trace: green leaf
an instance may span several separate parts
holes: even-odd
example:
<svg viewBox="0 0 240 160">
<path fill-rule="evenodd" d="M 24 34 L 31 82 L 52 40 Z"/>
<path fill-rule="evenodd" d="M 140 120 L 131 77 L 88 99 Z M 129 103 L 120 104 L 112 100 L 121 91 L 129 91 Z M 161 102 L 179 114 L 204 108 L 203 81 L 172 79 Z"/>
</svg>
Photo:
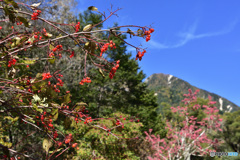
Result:
<svg viewBox="0 0 240 160">
<path fill-rule="evenodd" d="M 92 6 L 88 7 L 88 10 L 94 11 L 98 11 L 98 7 L 97 9 L 95 6 Z"/>
<path fill-rule="evenodd" d="M 35 39 L 34 36 L 30 37 L 26 42 L 26 44 L 30 42 L 32 44 L 33 43 Z"/>
<path fill-rule="evenodd" d="M 56 59 L 55 56 L 52 56 L 52 59 L 48 59 L 48 61 L 52 64 L 54 64 Z"/>
<path fill-rule="evenodd" d="M 59 148 L 59 150 L 58 148 L 56 152 L 58 152 L 62 150 L 64 148 Z M 55 151 L 49 151 L 50 155 L 51 154 Z"/>
<path fill-rule="evenodd" d="M 137 35 L 141 37 L 145 36 L 144 35 L 142 30 L 140 29 L 137 30 Z"/>
<path fill-rule="evenodd" d="M 76 106 L 87 106 L 87 104 L 83 102 L 80 102 L 76 103 Z"/>
<path fill-rule="evenodd" d="M 41 79 L 42 78 L 42 74 L 41 73 L 37 73 L 36 78 L 37 79 Z"/>
<path fill-rule="evenodd" d="M 16 17 L 14 13 L 12 12 L 10 12 L 9 16 L 9 20 L 13 23 L 15 23 Z"/>
<path fill-rule="evenodd" d="M 67 104 L 70 100 L 71 102 L 70 96 L 71 98 L 71 94 L 69 93 L 65 95 L 64 96 L 63 103 Z"/>
<path fill-rule="evenodd" d="M 21 38 L 19 37 L 14 38 L 16 39 L 16 45 L 18 46 L 20 44 Z"/>
<path fill-rule="evenodd" d="M 88 50 L 89 52 L 94 53 L 94 52 L 96 48 L 96 43 L 91 41 L 92 42 L 86 42 L 84 48 Z"/>
<path fill-rule="evenodd" d="M 6 5 L 3 9 L 5 13 L 5 15 L 9 15 L 10 13 L 10 11 L 8 7 Z"/>
<path fill-rule="evenodd" d="M 52 37 L 52 34 L 48 33 L 44 34 L 48 37 Z"/>
<path fill-rule="evenodd" d="M 53 120 L 56 121 L 58 118 L 58 109 L 54 108 L 56 109 L 52 109 L 51 115 L 53 116 Z"/>
<path fill-rule="evenodd" d="M 71 119 L 68 117 L 66 117 L 64 121 L 64 126 L 66 129 L 70 128 L 70 127 L 72 123 Z"/>
<path fill-rule="evenodd" d="M 29 27 L 29 21 L 28 23 L 27 19 L 23 18 L 25 17 L 17 16 L 17 19 L 25 25 L 25 27 Z"/>
<path fill-rule="evenodd" d="M 100 74 L 101 74 L 104 79 L 105 77 L 105 76 L 102 70 L 102 69 L 99 68 L 98 70 Z"/>
<path fill-rule="evenodd" d="M 37 61 L 36 60 L 32 60 L 28 59 L 30 60 L 26 59 L 28 60 L 23 60 L 23 63 L 26 64 L 33 64 Z"/>
<path fill-rule="evenodd" d="M 53 50 L 55 47 L 54 46 L 50 44 L 49 47 L 50 50 Z"/>
<path fill-rule="evenodd" d="M 17 3 L 15 1 L 11 0 L 4 0 L 5 3 L 10 4 L 15 8 L 19 8 Z"/>
<path fill-rule="evenodd" d="M 50 148 L 51 148 L 53 144 L 52 144 L 51 140 L 47 139 L 44 139 L 43 142 L 43 149 L 47 152 L 48 152 Z"/>
<path fill-rule="evenodd" d="M 87 25 L 83 28 L 84 33 L 85 32 L 91 31 L 91 29 L 93 25 L 91 24 L 89 24 Z"/>
<path fill-rule="evenodd" d="M 17 45 L 16 44 L 14 41 L 11 45 L 11 48 L 13 48 Z"/>
<path fill-rule="evenodd" d="M 5 115 L 4 120 L 7 119 L 11 121 L 13 121 L 13 118 L 9 116 L 6 116 Z"/>
<path fill-rule="evenodd" d="M 85 103 L 83 102 L 80 102 L 76 103 L 76 106 L 74 110 L 77 111 L 82 110 L 85 106 L 89 106 Z"/>
</svg>

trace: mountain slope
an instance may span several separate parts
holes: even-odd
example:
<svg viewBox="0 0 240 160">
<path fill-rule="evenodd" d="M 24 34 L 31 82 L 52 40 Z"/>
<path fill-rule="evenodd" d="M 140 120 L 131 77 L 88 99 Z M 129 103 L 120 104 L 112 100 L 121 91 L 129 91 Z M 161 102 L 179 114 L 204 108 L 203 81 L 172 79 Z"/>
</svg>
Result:
<svg viewBox="0 0 240 160">
<path fill-rule="evenodd" d="M 192 89 L 193 92 L 198 89 L 201 91 L 197 94 L 197 97 L 207 99 L 209 94 L 212 98 L 212 100 L 217 102 L 216 106 L 220 109 L 220 113 L 229 112 L 233 112 L 239 110 L 240 110 L 240 107 L 226 99 L 218 95 L 196 87 L 183 80 L 168 74 L 165 74 L 162 73 L 158 74 L 154 74 L 149 77 L 145 80 L 145 82 L 148 86 L 149 89 L 154 91 L 155 92 L 155 96 L 157 96 L 159 106 L 163 108 L 163 105 L 167 103 L 171 105 L 172 106 L 178 106 L 183 98 L 183 94 L 187 94 L 188 93 L 188 89 Z"/>
</svg>

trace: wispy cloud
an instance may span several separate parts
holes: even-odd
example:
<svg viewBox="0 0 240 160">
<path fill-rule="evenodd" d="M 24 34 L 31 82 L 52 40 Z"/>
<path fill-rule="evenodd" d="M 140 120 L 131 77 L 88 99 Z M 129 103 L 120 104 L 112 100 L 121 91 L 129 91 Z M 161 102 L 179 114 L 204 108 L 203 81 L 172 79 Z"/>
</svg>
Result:
<svg viewBox="0 0 240 160">
<path fill-rule="evenodd" d="M 223 29 L 219 31 L 215 32 L 211 32 L 199 34 L 196 34 L 197 24 L 197 22 L 190 26 L 186 32 L 180 32 L 177 36 L 181 38 L 177 43 L 173 44 L 165 44 L 157 42 L 158 41 L 150 40 L 148 43 L 149 46 L 151 46 L 151 48 L 159 49 L 176 48 L 183 46 L 189 42 L 190 41 L 197 39 L 209 37 L 218 36 L 226 34 L 231 32 L 235 27 L 238 21 L 238 20 L 233 21 L 233 22 Z"/>
</svg>

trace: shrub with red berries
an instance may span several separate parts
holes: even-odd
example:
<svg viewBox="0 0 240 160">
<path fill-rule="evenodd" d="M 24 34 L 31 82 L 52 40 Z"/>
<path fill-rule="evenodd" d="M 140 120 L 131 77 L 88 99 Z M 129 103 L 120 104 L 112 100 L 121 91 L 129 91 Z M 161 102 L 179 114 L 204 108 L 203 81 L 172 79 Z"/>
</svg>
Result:
<svg viewBox="0 0 240 160">
<path fill-rule="evenodd" d="M 148 42 L 150 39 L 151 35 L 149 35 L 155 31 L 153 30 L 155 29 L 151 28 L 147 31 L 145 31 L 146 38 L 146 42 Z"/>
<path fill-rule="evenodd" d="M 112 68 L 109 74 L 109 78 L 112 79 L 114 78 L 112 77 L 114 77 L 116 72 L 119 67 L 120 60 L 118 60 L 114 66 Z"/>
<path fill-rule="evenodd" d="M 138 60 L 138 58 L 140 62 L 142 59 L 142 58 L 146 52 L 146 50 L 142 50 L 144 51 L 142 52 L 139 51 L 136 56 L 136 59 L 134 60 Z"/>
<path fill-rule="evenodd" d="M 32 17 L 31 20 L 37 20 L 39 15 L 40 15 L 41 11 L 42 10 L 38 10 L 34 11 L 34 12 L 31 17 Z"/>
<path fill-rule="evenodd" d="M 8 61 L 8 67 L 12 67 L 10 66 L 15 65 L 16 61 L 17 63 L 16 59 L 10 59 L 12 60 Z"/>
<path fill-rule="evenodd" d="M 91 24 L 90 28 L 86 26 L 83 28 L 83 32 L 80 32 L 80 21 L 76 24 L 65 24 L 57 22 L 53 22 L 40 17 L 42 11 L 38 8 L 39 4 L 32 4 L 17 3 L 13 0 L 3 0 L 1 3 L 0 11 L 1 9 L 7 18 L 2 21 L 8 25 L 0 27 L 2 34 L 0 41 L 2 49 L 0 55 L 1 70 L 0 75 L 1 79 L 0 84 L 0 96 L 1 114 L 0 119 L 1 123 L 1 127 L 0 146 L 3 150 L 4 154 L 0 155 L 0 159 L 20 156 L 29 159 L 33 159 L 34 155 L 39 159 L 43 158 L 34 153 L 39 151 L 32 149 L 32 154 L 27 148 L 27 144 L 36 145 L 40 144 L 39 140 L 43 141 L 43 150 L 45 159 L 57 159 L 69 149 L 75 150 L 82 144 L 78 143 L 77 135 L 69 132 L 66 128 L 70 126 L 75 128 L 79 125 L 89 126 L 102 131 L 110 136 L 121 137 L 114 132 L 116 125 L 124 130 L 124 123 L 128 123 L 125 117 L 116 122 L 104 128 L 106 125 L 98 123 L 102 119 L 92 118 L 90 111 L 84 102 L 73 104 L 71 94 L 64 82 L 64 74 L 66 68 L 57 68 L 53 64 L 62 60 L 56 59 L 54 57 L 71 57 L 82 58 L 83 62 L 79 62 L 84 67 L 84 72 L 78 80 L 80 86 L 93 81 L 89 78 L 88 67 L 89 62 L 93 64 L 104 72 L 108 73 L 111 80 L 115 75 L 119 67 L 120 61 L 114 62 L 110 62 L 102 56 L 103 53 L 110 54 L 106 51 L 116 49 L 116 44 L 110 39 L 118 39 L 114 42 L 120 41 L 125 42 L 119 35 L 120 28 L 128 27 L 130 26 L 121 26 L 103 30 L 97 30 L 98 25 Z M 134 46 L 126 43 L 140 51 L 144 51 L 136 56 L 140 61 L 146 51 L 139 47 Z M 100 25 L 119 10 L 111 11 L 109 17 L 105 17 L 105 13 L 103 14 L 99 12 L 105 18 L 99 23 Z M 36 64 L 43 61 L 45 66 L 40 68 L 36 74 Z M 110 36 L 106 39 L 96 36 L 108 32 Z M 145 31 L 148 27 L 143 27 L 131 25 L 131 27 Z M 38 142 L 31 142 L 32 136 L 43 136 L 36 138 Z M 149 37 L 154 30 L 150 29 L 145 36 Z M 14 136 L 10 135 L 9 128 L 14 130 Z M 79 46 L 77 57 L 75 54 L 76 50 L 74 46 Z M 96 11 L 96 7 L 91 6 L 89 10 Z M 19 130 L 21 128 L 21 136 L 16 136 Z M 10 32 L 1 29 L 9 27 Z M 68 43 L 64 43 L 64 39 L 69 39 Z M 50 27 L 43 28 L 46 24 Z M 94 74 L 90 77 L 94 80 Z M 45 54 L 38 55 L 40 52 Z M 11 136 L 12 140 L 7 138 Z M 140 37 L 145 38 L 142 34 Z M 15 133 L 14 126 L 17 130 Z M 70 60 L 68 58 L 63 60 Z"/>
<path fill-rule="evenodd" d="M 80 22 L 78 22 L 75 26 L 75 32 L 78 32 L 80 28 Z"/>
<path fill-rule="evenodd" d="M 85 83 L 91 83 L 91 81 L 90 77 L 85 77 L 87 78 L 84 78 L 81 80 L 82 81 L 78 83 L 81 85 L 83 85 Z"/>
</svg>

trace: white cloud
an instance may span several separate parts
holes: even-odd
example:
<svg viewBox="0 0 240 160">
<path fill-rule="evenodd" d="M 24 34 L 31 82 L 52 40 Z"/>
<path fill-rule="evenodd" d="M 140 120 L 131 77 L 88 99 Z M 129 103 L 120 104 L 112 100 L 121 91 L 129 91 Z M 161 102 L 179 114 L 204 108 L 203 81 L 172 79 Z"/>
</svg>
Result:
<svg viewBox="0 0 240 160">
<path fill-rule="evenodd" d="M 147 41 L 148 46 L 151 48 L 159 49 L 176 48 L 183 46 L 189 42 L 189 41 L 202 38 L 217 36 L 223 35 L 229 33 L 234 29 L 236 24 L 237 24 L 238 20 L 235 20 L 229 25 L 225 28 L 219 31 L 215 32 L 210 32 L 206 33 L 198 34 L 195 33 L 197 28 L 197 22 L 190 26 L 186 32 L 180 32 L 177 36 L 181 38 L 177 43 L 173 44 L 166 44 L 160 43 L 151 39 L 148 43 Z"/>
</svg>

